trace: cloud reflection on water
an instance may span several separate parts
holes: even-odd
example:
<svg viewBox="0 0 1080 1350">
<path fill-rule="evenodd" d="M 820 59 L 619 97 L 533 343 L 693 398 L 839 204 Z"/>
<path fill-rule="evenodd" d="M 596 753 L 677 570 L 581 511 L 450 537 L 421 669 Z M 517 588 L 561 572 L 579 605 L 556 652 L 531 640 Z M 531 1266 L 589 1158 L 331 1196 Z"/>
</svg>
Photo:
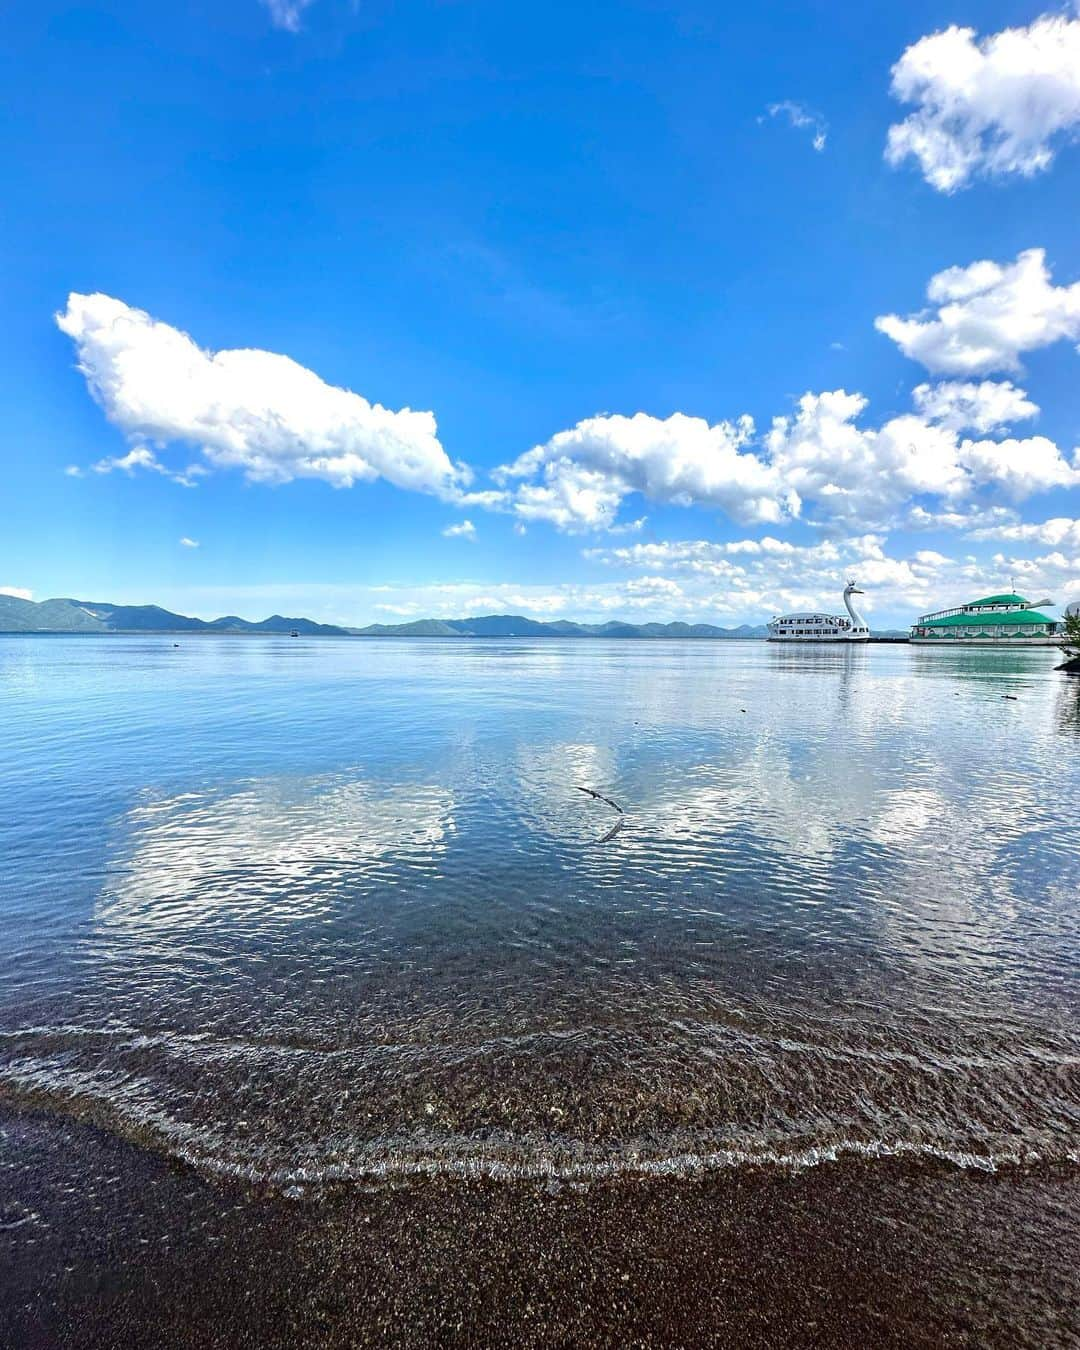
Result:
<svg viewBox="0 0 1080 1350">
<path fill-rule="evenodd" d="M 444 852 L 455 829 L 453 793 L 446 787 L 427 785 L 378 785 L 340 773 L 310 777 L 262 778 L 204 791 L 153 798 L 134 807 L 123 821 L 118 846 L 96 906 L 95 919 L 104 926 L 193 926 L 208 920 L 252 924 L 293 923 L 319 916 L 362 887 L 373 891 L 381 879 L 401 868 L 428 867 Z"/>
</svg>

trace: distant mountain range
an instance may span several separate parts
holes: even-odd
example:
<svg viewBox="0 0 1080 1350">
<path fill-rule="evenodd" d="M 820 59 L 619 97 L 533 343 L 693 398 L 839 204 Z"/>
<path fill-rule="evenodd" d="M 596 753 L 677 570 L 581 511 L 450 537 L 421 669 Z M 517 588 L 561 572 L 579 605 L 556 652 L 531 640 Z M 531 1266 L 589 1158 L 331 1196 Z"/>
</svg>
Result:
<svg viewBox="0 0 1080 1350">
<path fill-rule="evenodd" d="M 446 637 L 514 637 L 521 636 L 599 638 L 679 638 L 718 639 L 765 638 L 767 629 L 763 626 L 742 625 L 731 630 L 706 624 L 688 624 L 683 622 L 634 624 L 612 621 L 601 624 L 586 624 L 563 620 L 546 622 L 513 615 L 493 615 L 455 620 L 428 619 L 393 625 L 377 624 L 353 631 L 359 636 L 374 637 L 386 636 L 399 637 L 425 636 Z"/>
<path fill-rule="evenodd" d="M 35 602 L 0 594 L 0 632 L 51 632 L 80 633 L 155 632 L 288 633 L 295 629 L 304 634 L 347 636 L 350 630 L 305 619 L 274 615 L 260 622 L 252 622 L 232 615 L 207 621 L 174 613 L 155 605 L 128 606 L 63 598 Z"/>
<path fill-rule="evenodd" d="M 543 622 L 516 615 L 492 615 L 453 620 L 424 619 L 400 624 L 374 624 L 360 629 L 318 623 L 309 619 L 276 615 L 256 622 L 229 615 L 210 621 L 177 614 L 155 605 L 129 606 L 64 598 L 35 602 L 0 594 L 0 632 L 75 633 L 288 633 L 294 631 L 304 635 L 376 637 L 522 637 L 742 639 L 765 638 L 765 626 L 742 625 L 729 629 L 707 624 L 667 623 L 634 624 L 612 621 L 601 624 L 585 624 L 562 620 Z"/>
</svg>

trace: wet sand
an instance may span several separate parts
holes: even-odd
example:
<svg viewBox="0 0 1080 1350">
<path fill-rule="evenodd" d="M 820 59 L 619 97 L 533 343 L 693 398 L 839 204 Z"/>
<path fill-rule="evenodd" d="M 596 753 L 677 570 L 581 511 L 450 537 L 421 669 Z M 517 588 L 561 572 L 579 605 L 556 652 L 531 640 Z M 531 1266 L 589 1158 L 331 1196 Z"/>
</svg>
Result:
<svg viewBox="0 0 1080 1350">
<path fill-rule="evenodd" d="M 449 1180 L 285 1197 L 205 1180 L 184 1167 L 92 1127 L 22 1113 L 0 1115 L 0 1343 L 5 1347 L 87 1347 L 484 1346 L 1074 1346 L 1080 1343 L 1080 1169 L 1059 1167 L 1008 1169 L 993 1174 L 901 1160 L 851 1160 L 800 1170 L 740 1167 L 689 1180 L 665 1177 L 576 1186 Z"/>
</svg>

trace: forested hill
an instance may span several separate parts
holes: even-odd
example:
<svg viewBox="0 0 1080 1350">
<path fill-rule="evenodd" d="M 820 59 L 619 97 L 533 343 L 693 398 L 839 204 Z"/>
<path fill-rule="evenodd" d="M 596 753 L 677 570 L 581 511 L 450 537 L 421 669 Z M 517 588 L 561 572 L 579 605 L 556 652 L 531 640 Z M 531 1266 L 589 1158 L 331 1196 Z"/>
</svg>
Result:
<svg viewBox="0 0 1080 1350">
<path fill-rule="evenodd" d="M 0 594 L 0 632 L 55 632 L 78 633 L 155 632 L 288 633 L 295 630 L 306 635 L 346 636 L 349 630 L 342 627 L 317 623 L 308 619 L 274 615 L 262 621 L 252 622 L 232 615 L 209 621 L 174 613 L 155 605 L 129 606 L 62 598 L 36 602 Z"/>
<path fill-rule="evenodd" d="M 399 624 L 375 624 L 360 628 L 322 624 L 306 618 L 275 615 L 253 622 L 233 615 L 207 620 L 182 615 L 154 605 L 134 606 L 60 598 L 37 602 L 0 594 L 0 632 L 115 633 L 288 633 L 295 631 L 303 635 L 381 637 L 447 637 L 674 638 L 701 639 L 764 638 L 765 627 L 745 625 L 728 629 L 707 624 L 606 622 L 602 624 L 585 624 L 565 620 L 539 621 L 516 615 L 493 615 L 459 619 L 425 619 Z"/>
</svg>

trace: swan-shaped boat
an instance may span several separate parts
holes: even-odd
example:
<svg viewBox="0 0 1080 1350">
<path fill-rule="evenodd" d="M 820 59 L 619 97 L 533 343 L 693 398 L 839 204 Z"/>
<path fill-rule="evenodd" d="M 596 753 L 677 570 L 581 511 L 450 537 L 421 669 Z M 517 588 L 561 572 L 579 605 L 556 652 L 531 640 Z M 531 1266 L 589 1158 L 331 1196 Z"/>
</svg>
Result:
<svg viewBox="0 0 1080 1350">
<path fill-rule="evenodd" d="M 853 604 L 851 597 L 863 593 L 851 579 L 843 591 L 843 598 L 847 616 L 808 611 L 800 612 L 774 617 L 767 625 L 769 641 L 784 642 L 864 642 L 869 640 L 870 630 L 865 620 Z"/>
</svg>

